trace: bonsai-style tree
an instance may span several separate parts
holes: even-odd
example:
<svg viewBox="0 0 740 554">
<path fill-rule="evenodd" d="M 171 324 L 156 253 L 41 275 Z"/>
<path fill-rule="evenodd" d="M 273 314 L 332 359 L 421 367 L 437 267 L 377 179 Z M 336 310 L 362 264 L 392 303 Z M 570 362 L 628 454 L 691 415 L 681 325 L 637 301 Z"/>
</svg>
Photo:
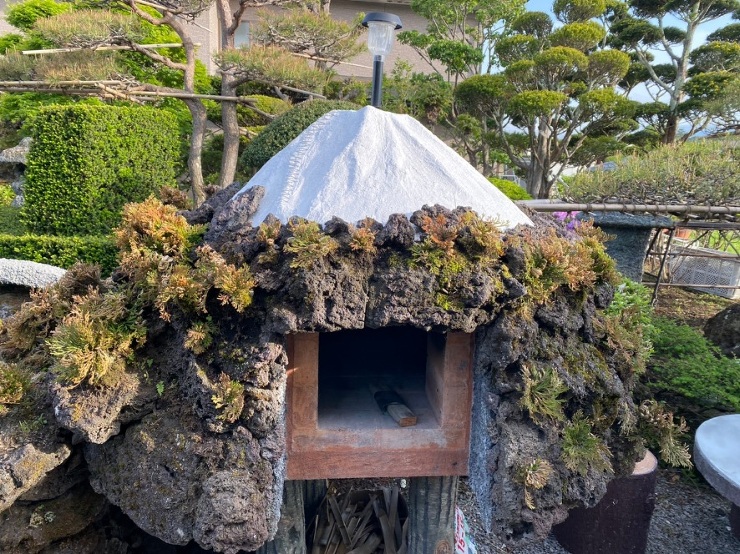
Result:
<svg viewBox="0 0 740 554">
<path fill-rule="evenodd" d="M 523 11 L 525 2 L 518 0 L 503 2 L 495 0 L 465 0 L 454 2 L 443 0 L 412 0 L 411 7 L 414 12 L 430 21 L 426 33 L 415 31 L 405 31 L 398 34 L 399 41 L 413 47 L 439 74 L 456 83 L 467 75 L 491 72 L 496 62 L 494 47 L 498 39 L 507 30 L 507 24 Z"/>
<path fill-rule="evenodd" d="M 630 65 L 629 54 L 615 50 L 599 48 L 607 34 L 604 27 L 592 19 L 605 14 L 606 2 L 599 0 L 556 0 L 553 13 L 565 24 L 554 31 L 550 15 L 540 12 L 530 12 L 522 15 L 512 23 L 513 34 L 497 42 L 496 51 L 504 72 L 496 75 L 479 75 L 468 78 L 457 87 L 455 94 L 458 109 L 485 122 L 484 133 L 496 132 L 500 146 L 514 165 L 526 174 L 527 192 L 535 198 L 546 198 L 567 165 L 590 137 L 613 133 L 627 133 L 635 110 L 635 103 L 617 93 L 613 88 L 626 75 Z"/>
<path fill-rule="evenodd" d="M 703 26 L 740 10 L 740 2 L 736 0 L 630 0 L 628 9 L 613 16 L 611 45 L 629 51 L 641 67 L 642 79 L 665 106 L 658 114 L 656 109 L 651 110 L 652 123 L 659 119 L 658 129 L 664 143 L 674 143 L 679 136 L 679 125 L 682 120 L 689 122 L 689 129 L 683 135 L 684 141 L 706 127 L 710 121 L 702 104 L 712 97 L 711 88 L 721 88 L 728 78 L 725 72 L 737 70 L 738 47 L 737 43 L 738 25 L 731 25 L 708 36 L 709 42 L 697 48 L 698 33 Z M 662 53 L 661 59 L 667 58 L 667 63 L 653 64 L 656 52 Z M 697 80 L 693 86 L 689 87 L 690 80 Z"/>
<path fill-rule="evenodd" d="M 234 48 L 234 36 L 246 9 L 270 5 L 296 4 L 288 0 L 241 0 L 234 11 L 229 0 L 216 0 L 220 23 L 221 52 L 217 58 L 221 73 L 221 96 L 235 96 L 238 87 L 249 80 L 256 80 L 275 86 L 279 96 L 281 85 L 314 91 L 321 90 L 326 79 L 325 75 L 309 67 L 307 61 L 291 55 L 288 52 L 316 60 L 317 69 L 329 67 L 357 53 L 356 38 L 359 34 L 358 25 L 350 25 L 335 21 L 328 15 L 328 1 L 318 13 L 298 8 L 287 13 L 260 11 L 261 21 L 252 35 L 258 45 L 251 48 Z M 224 137 L 224 148 L 219 183 L 220 188 L 227 186 L 234 180 L 239 153 L 239 129 L 236 104 L 232 102 L 221 102 L 221 115 Z M 263 49 L 259 44 L 270 46 Z"/>
</svg>

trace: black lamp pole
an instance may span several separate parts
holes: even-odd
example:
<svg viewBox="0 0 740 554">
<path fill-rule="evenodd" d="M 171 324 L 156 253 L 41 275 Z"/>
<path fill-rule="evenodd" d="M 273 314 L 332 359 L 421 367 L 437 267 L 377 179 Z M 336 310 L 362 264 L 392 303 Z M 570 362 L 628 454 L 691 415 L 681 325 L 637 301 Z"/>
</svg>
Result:
<svg viewBox="0 0 740 554">
<path fill-rule="evenodd" d="M 373 70 L 372 87 L 371 104 L 373 107 L 380 108 L 382 101 L 383 68 L 384 64 L 383 57 L 379 55 L 374 56 Z"/>
<path fill-rule="evenodd" d="M 390 52 L 394 38 L 393 31 L 403 28 L 399 17 L 393 14 L 381 12 L 370 12 L 364 18 L 362 25 L 368 28 L 368 47 L 374 56 L 371 104 L 373 107 L 380 108 L 382 101 L 382 84 L 383 76 L 384 56 Z"/>
</svg>

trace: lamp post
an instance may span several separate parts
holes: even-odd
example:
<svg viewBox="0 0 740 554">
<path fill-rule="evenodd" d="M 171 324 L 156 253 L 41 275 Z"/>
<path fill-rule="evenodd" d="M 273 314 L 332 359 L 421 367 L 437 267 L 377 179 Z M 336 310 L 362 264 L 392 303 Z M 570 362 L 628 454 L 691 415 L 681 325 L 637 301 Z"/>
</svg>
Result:
<svg viewBox="0 0 740 554">
<path fill-rule="evenodd" d="M 364 18 L 362 25 L 368 28 L 368 48 L 374 56 L 372 89 L 371 106 L 379 108 L 381 104 L 383 71 L 383 66 L 384 58 L 390 53 L 395 36 L 394 31 L 402 28 L 402 24 L 400 18 L 393 14 L 381 12 L 370 12 Z"/>
</svg>

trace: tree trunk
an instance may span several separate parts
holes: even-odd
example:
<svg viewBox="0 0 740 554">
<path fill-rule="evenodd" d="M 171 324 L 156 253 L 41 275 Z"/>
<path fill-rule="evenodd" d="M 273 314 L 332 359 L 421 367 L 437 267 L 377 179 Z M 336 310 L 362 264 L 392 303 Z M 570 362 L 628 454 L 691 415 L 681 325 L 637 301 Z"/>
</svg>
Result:
<svg viewBox="0 0 740 554">
<path fill-rule="evenodd" d="M 238 159 L 240 136 L 237 112 L 237 104 L 233 102 L 221 102 L 221 114 L 224 142 L 220 173 L 217 187 L 221 189 L 226 188 L 234 181 Z M 221 29 L 220 44 L 222 50 L 234 47 L 234 33 L 239 23 L 233 19 L 241 17 L 241 14 L 233 14 L 229 0 L 218 0 L 216 4 Z M 236 96 L 236 85 L 235 78 L 231 75 L 222 71 L 221 96 Z"/>
<path fill-rule="evenodd" d="M 188 156 L 188 168 L 191 180 L 191 190 L 194 207 L 199 206 L 205 199 L 205 185 L 202 172 L 202 163 L 201 159 L 203 144 L 207 122 L 207 115 L 205 107 L 201 101 L 195 100 L 190 100 L 186 102 L 192 117 L 192 133 Z"/>
<path fill-rule="evenodd" d="M 549 190 L 547 184 L 547 174 L 546 169 L 533 158 L 530 166 L 527 171 L 527 191 L 533 198 L 537 199 L 548 198 L 549 194 Z"/>
<path fill-rule="evenodd" d="M 431 477 L 411 478 L 410 483 L 408 504 L 409 508 L 408 554 L 452 554 L 455 549 L 454 544 L 455 522 L 455 509 L 458 481 L 458 477 Z"/>
<path fill-rule="evenodd" d="M 679 118 L 676 113 L 669 113 L 667 120 L 665 134 L 663 138 L 663 144 L 671 144 L 675 143 L 677 137 Z"/>
<path fill-rule="evenodd" d="M 236 102 L 221 102 L 221 116 L 224 142 L 220 174 L 218 184 L 219 189 L 225 188 L 233 182 L 236 174 L 239 153 L 240 137 Z M 221 92 L 222 96 L 236 96 L 236 88 L 233 84 L 233 77 L 222 73 L 222 83 Z"/>
</svg>

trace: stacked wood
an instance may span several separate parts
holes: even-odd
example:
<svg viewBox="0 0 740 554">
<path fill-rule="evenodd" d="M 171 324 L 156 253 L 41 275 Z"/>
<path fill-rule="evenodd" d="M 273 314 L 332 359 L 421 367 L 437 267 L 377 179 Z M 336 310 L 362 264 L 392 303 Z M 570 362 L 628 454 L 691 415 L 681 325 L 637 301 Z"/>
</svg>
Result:
<svg viewBox="0 0 740 554">
<path fill-rule="evenodd" d="M 377 491 L 353 491 L 342 496 L 331 494 L 327 495 L 309 531 L 311 554 L 406 554 L 408 527 L 407 509 L 397 486 Z"/>
</svg>

